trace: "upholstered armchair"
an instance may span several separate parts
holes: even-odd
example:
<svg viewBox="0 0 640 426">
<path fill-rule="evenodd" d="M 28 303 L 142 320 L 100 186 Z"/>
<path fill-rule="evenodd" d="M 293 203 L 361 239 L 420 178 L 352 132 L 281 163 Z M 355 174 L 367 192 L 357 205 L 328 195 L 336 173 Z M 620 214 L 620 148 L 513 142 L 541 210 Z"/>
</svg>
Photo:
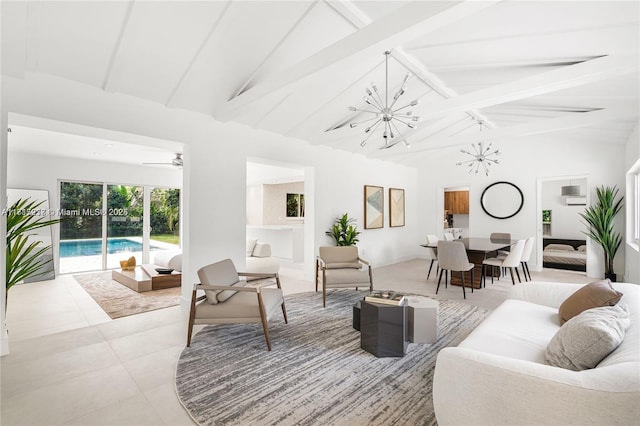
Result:
<svg viewBox="0 0 640 426">
<path fill-rule="evenodd" d="M 320 282 L 322 286 L 323 300 L 323 307 L 326 307 L 326 290 L 329 288 L 351 288 L 368 287 L 371 292 L 373 288 L 371 266 L 370 262 L 364 260 L 359 257 L 357 246 L 336 246 L 334 247 L 319 247 L 319 255 L 316 260 L 316 293 L 318 290 L 318 283 Z"/>
<path fill-rule="evenodd" d="M 230 258 L 208 265 L 198 270 L 198 275 L 201 283 L 195 285 L 192 293 L 191 306 L 188 327 L 187 346 L 190 346 L 194 324 L 219 324 L 258 323 L 262 325 L 268 350 L 271 351 L 268 322 L 280 305 L 286 324 L 287 320 L 285 304 L 278 274 L 244 273 L 238 272 Z M 247 282 L 239 276 L 255 278 L 274 278 L 275 282 L 246 287 Z M 198 290 L 203 290 L 205 294 L 197 297 Z M 265 288 L 274 284 L 278 288 Z"/>
</svg>

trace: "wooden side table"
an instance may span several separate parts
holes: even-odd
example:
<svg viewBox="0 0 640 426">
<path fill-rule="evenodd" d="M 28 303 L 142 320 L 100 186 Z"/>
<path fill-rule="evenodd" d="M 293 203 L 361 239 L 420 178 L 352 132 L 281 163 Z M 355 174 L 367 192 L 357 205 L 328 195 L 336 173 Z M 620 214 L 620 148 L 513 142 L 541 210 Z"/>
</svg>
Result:
<svg viewBox="0 0 640 426">
<path fill-rule="evenodd" d="M 360 311 L 361 348 L 371 353 L 377 357 L 401 357 L 405 355 L 408 344 L 408 309 L 406 305 L 400 306 L 373 303 L 362 301 Z"/>
</svg>

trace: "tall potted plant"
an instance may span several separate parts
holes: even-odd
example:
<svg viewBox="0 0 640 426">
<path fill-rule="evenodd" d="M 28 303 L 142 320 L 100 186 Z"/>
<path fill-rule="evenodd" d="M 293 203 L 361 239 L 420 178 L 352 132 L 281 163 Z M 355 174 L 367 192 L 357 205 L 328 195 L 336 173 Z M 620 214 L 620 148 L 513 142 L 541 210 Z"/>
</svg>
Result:
<svg viewBox="0 0 640 426">
<path fill-rule="evenodd" d="M 354 246 L 358 241 L 358 236 L 361 232 L 357 230 L 357 226 L 355 225 L 356 219 L 348 217 L 348 213 L 344 213 L 341 217 L 336 218 L 334 225 L 325 234 L 331 237 L 335 240 L 337 246 Z"/>
<path fill-rule="evenodd" d="M 605 278 L 608 278 L 615 282 L 616 278 L 613 265 L 615 256 L 622 242 L 622 237 L 620 233 L 614 230 L 614 219 L 623 207 L 623 197 L 616 199 L 619 191 L 616 186 L 610 187 L 602 186 L 596 189 L 597 200 L 596 204 L 585 208 L 585 211 L 580 214 L 589 230 L 583 232 L 601 246 L 604 252 Z"/>
<path fill-rule="evenodd" d="M 44 246 L 43 242 L 29 239 L 33 230 L 61 222 L 60 219 L 48 219 L 38 213 L 40 207 L 44 201 L 32 201 L 28 198 L 17 200 L 8 210 L 6 220 L 7 233 L 6 238 L 6 298 L 11 287 L 27 278 L 42 274 L 42 267 L 51 261 L 51 259 L 44 260 L 42 256 L 51 246 Z"/>
</svg>

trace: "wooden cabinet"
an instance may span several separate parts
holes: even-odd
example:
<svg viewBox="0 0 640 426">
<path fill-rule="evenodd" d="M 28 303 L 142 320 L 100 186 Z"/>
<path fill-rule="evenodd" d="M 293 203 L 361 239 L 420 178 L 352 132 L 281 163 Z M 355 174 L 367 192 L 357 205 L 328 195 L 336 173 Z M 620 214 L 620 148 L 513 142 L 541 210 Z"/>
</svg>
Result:
<svg viewBox="0 0 640 426">
<path fill-rule="evenodd" d="M 444 193 L 444 201 L 445 209 L 451 214 L 469 214 L 469 191 L 448 191 Z"/>
</svg>

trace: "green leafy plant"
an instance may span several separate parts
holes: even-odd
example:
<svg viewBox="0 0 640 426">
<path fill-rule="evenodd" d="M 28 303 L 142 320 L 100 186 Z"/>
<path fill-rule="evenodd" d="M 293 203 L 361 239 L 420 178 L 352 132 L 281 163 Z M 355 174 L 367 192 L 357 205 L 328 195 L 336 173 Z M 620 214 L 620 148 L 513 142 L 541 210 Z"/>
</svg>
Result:
<svg viewBox="0 0 640 426">
<path fill-rule="evenodd" d="M 580 214 L 589 230 L 583 232 L 602 247 L 604 252 L 605 274 L 614 274 L 614 269 L 613 264 L 615 256 L 622 242 L 622 237 L 620 233 L 614 230 L 614 220 L 616 216 L 621 210 L 623 206 L 623 197 L 616 199 L 619 191 L 616 186 L 610 187 L 603 186 L 596 188 L 597 204 L 588 207 Z"/>
<path fill-rule="evenodd" d="M 6 292 L 14 285 L 28 278 L 43 274 L 44 271 L 40 272 L 42 267 L 53 260 L 43 259 L 42 255 L 50 249 L 51 245 L 44 246 L 41 241 L 30 240 L 30 236 L 34 235 L 31 231 L 60 222 L 61 219 L 45 219 L 45 216 L 38 214 L 40 207 L 45 201 L 32 201 L 28 198 L 18 200 L 8 209 L 6 221 L 7 230 L 6 239 Z"/>
<path fill-rule="evenodd" d="M 340 217 L 336 218 L 335 222 L 330 230 L 325 233 L 327 235 L 334 238 L 337 246 L 353 246 L 359 241 L 358 236 L 361 232 L 357 230 L 357 226 L 355 225 L 356 219 L 348 217 L 348 213 L 346 213 Z"/>
</svg>

